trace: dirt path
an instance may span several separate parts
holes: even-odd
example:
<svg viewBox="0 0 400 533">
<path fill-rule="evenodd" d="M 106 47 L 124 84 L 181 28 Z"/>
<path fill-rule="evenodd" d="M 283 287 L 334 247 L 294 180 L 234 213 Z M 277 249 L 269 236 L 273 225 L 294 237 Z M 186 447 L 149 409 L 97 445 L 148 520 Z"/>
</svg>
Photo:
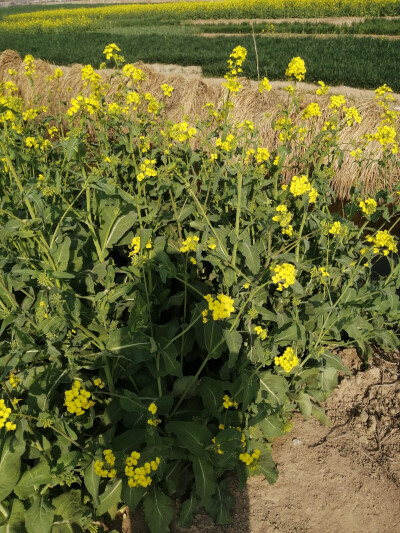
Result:
<svg viewBox="0 0 400 533">
<path fill-rule="evenodd" d="M 350 25 L 354 22 L 364 22 L 368 17 L 324 17 L 322 18 L 288 18 L 262 19 L 258 18 L 250 19 L 206 19 L 186 20 L 184 24 L 193 24 L 197 25 L 206 24 L 238 24 L 247 22 L 248 23 L 284 23 L 282 22 L 292 23 L 296 22 L 301 23 L 309 22 L 314 23 L 327 23 L 341 25 L 345 24 Z M 384 16 L 383 19 L 393 20 L 400 19 L 400 16 Z"/>
<path fill-rule="evenodd" d="M 258 33 L 254 35 L 257 37 L 267 37 L 290 38 L 313 38 L 318 39 L 337 38 L 346 36 L 362 38 L 367 38 L 391 40 L 400 40 L 400 35 L 387 35 L 365 34 L 338 34 L 334 33 L 320 34 L 285 33 L 271 33 Z M 251 33 L 199 33 L 194 36 L 207 38 L 226 37 L 240 37 L 251 36 Z"/>
</svg>

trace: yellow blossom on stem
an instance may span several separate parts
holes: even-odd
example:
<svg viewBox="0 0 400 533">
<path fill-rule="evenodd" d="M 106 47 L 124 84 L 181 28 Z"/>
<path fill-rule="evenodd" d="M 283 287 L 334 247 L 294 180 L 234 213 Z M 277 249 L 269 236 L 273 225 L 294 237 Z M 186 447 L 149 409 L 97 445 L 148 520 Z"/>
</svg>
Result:
<svg viewBox="0 0 400 533">
<path fill-rule="evenodd" d="M 231 314 L 235 311 L 233 304 L 234 300 L 227 295 L 219 294 L 215 300 L 209 293 L 203 297 L 208 303 L 208 308 L 213 314 L 213 320 L 217 320 L 222 319 L 229 318 Z"/>
<path fill-rule="evenodd" d="M 299 57 L 293 57 L 289 64 L 287 69 L 286 70 L 285 74 L 288 78 L 293 76 L 296 80 L 300 81 L 304 80 L 306 71 L 304 60 Z"/>
<path fill-rule="evenodd" d="M 360 201 L 359 206 L 366 215 L 372 215 L 376 210 L 377 206 L 377 202 L 372 198 L 368 198 L 364 200 L 366 201 Z"/>
<path fill-rule="evenodd" d="M 280 366 L 288 373 L 295 367 L 298 365 L 299 361 L 298 357 L 295 355 L 293 350 L 291 347 L 287 347 L 282 356 L 277 356 L 274 361 L 276 366 Z"/>
<path fill-rule="evenodd" d="M 275 267 L 271 267 L 271 271 L 275 274 L 272 277 L 272 282 L 278 284 L 277 290 L 282 292 L 284 288 L 288 288 L 291 285 L 295 283 L 296 270 L 294 265 L 288 263 L 284 263 L 281 265 L 276 265 Z"/>
<path fill-rule="evenodd" d="M 238 403 L 235 401 L 231 400 L 229 396 L 228 395 L 224 395 L 223 400 L 223 404 L 222 404 L 225 409 L 229 409 L 231 407 L 235 407 L 233 408 L 238 409 Z"/>
</svg>

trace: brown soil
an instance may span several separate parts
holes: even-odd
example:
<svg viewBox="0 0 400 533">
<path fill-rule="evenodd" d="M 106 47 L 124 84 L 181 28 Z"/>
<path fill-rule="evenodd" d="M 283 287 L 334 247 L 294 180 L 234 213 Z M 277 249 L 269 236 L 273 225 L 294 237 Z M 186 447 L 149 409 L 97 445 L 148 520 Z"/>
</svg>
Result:
<svg viewBox="0 0 400 533">
<path fill-rule="evenodd" d="M 332 428 L 327 428 L 315 420 L 304 421 L 300 415 L 296 418 L 294 428 L 290 434 L 275 441 L 273 447 L 273 456 L 279 471 L 279 480 L 271 487 L 261 476 L 249 479 L 245 492 L 239 492 L 232 480 L 232 486 L 235 496 L 236 508 L 232 524 L 225 526 L 216 526 L 211 519 L 202 513 L 197 516 L 193 525 L 187 530 L 172 527 L 172 533 L 268 533 L 378 533 L 396 533 L 400 531 L 400 516 L 397 508 L 400 498 L 400 412 L 398 408 L 400 397 L 400 355 L 377 353 L 374 357 L 374 365 L 365 371 L 361 371 L 361 363 L 354 350 L 348 349 L 341 353 L 345 363 L 352 371 L 351 377 L 343 376 L 336 391 L 326 404 L 326 411 L 332 421 Z M 126 516 L 121 529 L 122 533 L 147 533 L 142 515 L 135 513 L 130 519 Z"/>
<path fill-rule="evenodd" d="M 290 38 L 314 38 L 318 39 L 337 38 L 342 37 L 347 35 L 351 37 L 366 38 L 370 38 L 390 40 L 400 40 L 400 35 L 388 35 L 366 34 L 338 34 L 334 33 L 320 34 L 285 33 L 271 33 L 259 33 L 255 34 L 257 38 L 269 37 Z M 194 35 L 205 38 L 228 37 L 240 37 L 252 35 L 251 33 L 208 33 L 199 33 Z"/>
</svg>

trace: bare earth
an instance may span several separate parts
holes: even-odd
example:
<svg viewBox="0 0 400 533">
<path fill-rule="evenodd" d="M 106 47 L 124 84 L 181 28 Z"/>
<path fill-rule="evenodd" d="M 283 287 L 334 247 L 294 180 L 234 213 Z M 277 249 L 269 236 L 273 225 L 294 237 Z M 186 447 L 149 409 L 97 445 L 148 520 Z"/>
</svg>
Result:
<svg viewBox="0 0 400 533">
<path fill-rule="evenodd" d="M 400 354 L 375 354 L 373 367 L 365 371 L 361 371 L 361 364 L 354 350 L 347 349 L 342 354 L 345 363 L 352 371 L 352 376 L 342 376 L 340 384 L 326 405 L 326 411 L 332 421 L 332 428 L 327 428 L 315 420 L 305 421 L 298 415 L 294 428 L 290 434 L 275 441 L 273 447 L 273 456 L 279 471 L 279 479 L 273 487 L 261 477 L 250 478 L 244 493 L 235 489 L 235 481 L 231 482 L 236 502 L 236 509 L 232 524 L 225 526 L 216 526 L 211 519 L 202 513 L 197 516 L 191 528 L 183 531 L 175 526 L 170 529 L 175 533 L 279 533 L 400 533 L 399 503 L 400 499 L 400 412 L 398 408 L 400 397 Z M 140 514 L 134 514 L 130 520 L 126 516 L 121 527 L 122 533 L 146 533 L 147 529 Z"/>
</svg>

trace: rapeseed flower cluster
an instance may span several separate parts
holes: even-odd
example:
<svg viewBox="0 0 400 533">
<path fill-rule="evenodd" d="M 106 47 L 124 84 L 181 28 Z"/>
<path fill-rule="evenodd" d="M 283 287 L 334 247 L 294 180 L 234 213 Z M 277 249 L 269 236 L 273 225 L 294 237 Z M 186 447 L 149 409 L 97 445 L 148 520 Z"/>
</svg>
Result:
<svg viewBox="0 0 400 533">
<path fill-rule="evenodd" d="M 302 114 L 302 119 L 307 119 L 315 117 L 319 117 L 321 116 L 321 112 L 319 104 L 315 103 L 310 103 L 304 110 Z"/>
<path fill-rule="evenodd" d="M 113 59 L 116 63 L 121 63 L 125 61 L 125 58 L 117 53 L 121 51 L 119 47 L 114 43 L 110 43 L 112 44 L 107 45 L 104 50 L 103 53 L 105 55 L 107 60 Z"/>
<path fill-rule="evenodd" d="M 313 267 L 310 272 L 311 278 L 318 278 L 318 279 L 321 284 L 325 284 L 330 276 L 330 274 L 326 269 L 325 267 L 321 267 L 317 268 L 318 267 Z"/>
<path fill-rule="evenodd" d="M 180 142 L 185 142 L 195 136 L 197 132 L 196 128 L 190 127 L 188 123 L 184 121 L 184 122 L 173 124 L 169 131 L 169 136 L 174 140 Z"/>
<path fill-rule="evenodd" d="M 242 87 L 240 83 L 237 78 L 238 74 L 243 73 L 242 67 L 247 55 L 247 50 L 241 46 L 237 46 L 232 52 L 228 60 L 228 71 L 224 77 L 227 81 L 222 85 L 227 88 L 230 93 L 239 92 Z"/>
<path fill-rule="evenodd" d="M 369 216 L 375 213 L 377 206 L 377 202 L 372 198 L 368 198 L 364 200 L 366 201 L 360 201 L 359 206 L 365 214 Z"/>
<path fill-rule="evenodd" d="M 342 225 L 340 221 L 336 221 L 329 227 L 328 232 L 328 233 L 332 235 L 337 236 L 344 234 L 346 230 L 345 226 Z"/>
<path fill-rule="evenodd" d="M 140 171 L 142 171 L 138 173 L 136 177 L 139 182 L 143 181 L 146 177 L 153 177 L 157 176 L 157 171 L 155 168 L 156 162 L 155 158 L 151 160 L 147 158 L 140 164 Z"/>
<path fill-rule="evenodd" d="M 16 424 L 12 422 L 7 420 L 9 417 L 11 413 L 11 409 L 7 407 L 4 400 L 0 398 L 0 429 L 4 427 L 5 425 L 6 431 L 11 431 L 16 429 Z"/>
<path fill-rule="evenodd" d="M 72 98 L 70 104 L 71 102 L 71 107 L 67 110 L 67 114 L 71 117 L 76 114 L 80 111 L 88 111 L 89 115 L 93 115 L 102 108 L 99 100 L 96 96 L 92 95 L 88 97 L 83 97 L 82 95 L 78 95 L 76 98 Z"/>
<path fill-rule="evenodd" d="M 219 137 L 216 141 L 216 147 L 220 148 L 222 151 L 229 152 L 234 148 L 236 139 L 234 135 L 230 134 L 229 133 L 224 141 L 220 138 Z"/>
<path fill-rule="evenodd" d="M 297 80 L 300 81 L 304 80 L 306 72 L 305 64 L 304 60 L 299 57 L 293 57 L 289 63 L 288 67 L 286 70 L 285 75 L 288 77 L 293 77 Z"/>
<path fill-rule="evenodd" d="M 282 233 L 292 237 L 293 227 L 290 223 L 293 217 L 293 214 L 289 212 L 287 206 L 283 204 L 281 204 L 276 207 L 278 214 L 273 217 L 272 220 L 279 223 L 282 229 Z"/>
<path fill-rule="evenodd" d="M 67 411 L 72 414 L 79 416 L 85 413 L 90 407 L 94 405 L 94 403 L 91 399 L 90 401 L 91 393 L 82 388 L 80 382 L 76 380 L 70 390 L 65 391 L 65 400 L 64 404 L 67 408 Z"/>
<path fill-rule="evenodd" d="M 223 404 L 222 404 L 225 409 L 229 409 L 231 407 L 238 409 L 238 403 L 230 398 L 228 395 L 224 395 L 223 400 Z"/>
<path fill-rule="evenodd" d="M 100 389 L 104 388 L 105 384 L 101 379 L 102 378 L 96 378 L 93 382 L 95 386 L 96 386 Z"/>
<path fill-rule="evenodd" d="M 227 295 L 219 294 L 215 300 L 209 293 L 203 297 L 208 303 L 208 310 L 203 310 L 203 322 L 207 322 L 207 318 L 208 311 L 212 311 L 212 316 L 213 320 L 217 320 L 222 319 L 229 318 L 231 314 L 235 311 L 233 304 L 234 300 Z"/>
<path fill-rule="evenodd" d="M 301 196 L 306 193 L 310 194 L 309 195 L 309 203 L 315 203 L 318 196 L 317 190 L 313 187 L 311 185 L 306 175 L 300 176 L 293 176 L 293 177 L 290 183 L 290 191 L 294 197 Z"/>
<path fill-rule="evenodd" d="M 269 79 L 266 77 L 264 77 L 259 83 L 259 92 L 262 93 L 265 91 L 270 91 L 272 88 L 270 84 Z"/>
<path fill-rule="evenodd" d="M 373 251 L 376 255 L 379 253 L 386 256 L 391 252 L 397 253 L 397 245 L 393 236 L 386 230 L 380 230 L 374 235 L 376 236 L 371 236 L 371 235 L 366 238 L 367 242 L 372 243 L 373 247 Z"/>
<path fill-rule="evenodd" d="M 160 459 L 161 458 L 157 457 L 153 460 L 149 462 L 145 462 L 142 467 L 138 467 L 138 462 L 142 455 L 139 452 L 133 451 L 130 456 L 126 459 L 125 468 L 125 473 L 128 478 L 128 485 L 131 487 L 143 487 L 145 488 L 151 485 L 152 479 L 149 475 L 157 470 L 160 464 Z"/>
<path fill-rule="evenodd" d="M 128 84 L 129 88 L 132 84 L 136 84 L 146 80 L 147 77 L 145 73 L 140 69 L 131 64 L 127 64 L 122 68 L 122 72 L 124 76 L 130 80 Z"/>
<path fill-rule="evenodd" d="M 330 98 L 330 100 L 329 109 L 333 109 L 334 111 L 332 112 L 334 112 L 342 106 L 344 106 L 346 102 L 344 96 L 342 95 L 332 95 Z"/>
<path fill-rule="evenodd" d="M 190 252 L 190 251 L 195 252 L 200 239 L 199 238 L 198 236 L 193 236 L 189 235 L 182 243 L 180 250 L 181 253 L 185 253 Z"/>
<path fill-rule="evenodd" d="M 265 340 L 267 337 L 267 330 L 262 328 L 261 326 L 255 326 L 254 331 L 255 329 L 255 332 L 260 339 L 261 340 Z"/>
<path fill-rule="evenodd" d="M 162 89 L 165 96 L 169 98 L 172 96 L 172 93 L 174 89 L 173 87 L 165 83 L 161 85 L 161 89 Z"/>
<path fill-rule="evenodd" d="M 240 454 L 239 456 L 239 460 L 246 464 L 247 467 L 248 465 L 251 469 L 255 469 L 257 467 L 257 463 L 261 453 L 259 449 L 255 449 L 253 453 L 252 454 L 246 453 Z"/>
<path fill-rule="evenodd" d="M 274 361 L 276 366 L 280 366 L 288 373 L 295 367 L 298 365 L 299 361 L 298 357 L 294 353 L 293 348 L 287 347 L 282 355 L 275 357 Z"/>
<path fill-rule="evenodd" d="M 355 107 L 349 107 L 343 106 L 343 108 L 342 108 L 345 113 L 346 117 L 347 118 L 346 123 L 348 126 L 352 126 L 355 122 L 357 123 L 361 123 L 362 119 L 362 118 L 358 111 Z"/>
<path fill-rule="evenodd" d="M 111 449 L 108 449 L 103 452 L 105 463 L 104 461 L 96 460 L 94 464 L 94 468 L 96 475 L 102 478 L 108 478 L 113 479 L 116 475 L 116 468 L 109 468 L 114 466 L 115 461 L 115 457 Z"/>
<path fill-rule="evenodd" d="M 322 81 L 318 81 L 318 83 L 320 86 L 316 91 L 316 95 L 321 96 L 327 94 L 330 88 L 330 86 L 324 85 L 326 84 Z"/>
<path fill-rule="evenodd" d="M 152 402 L 148 408 L 149 413 L 150 412 L 152 416 L 147 420 L 147 423 L 152 426 L 157 426 L 161 421 L 160 419 L 156 418 L 157 408 L 156 404 Z"/>
<path fill-rule="evenodd" d="M 276 265 L 275 267 L 271 267 L 271 271 L 275 274 L 272 277 L 272 282 L 278 285 L 277 290 L 282 292 L 284 288 L 288 288 L 291 285 L 295 283 L 296 279 L 295 280 L 296 272 L 295 266 L 289 263 L 284 263 L 281 265 Z"/>
<path fill-rule="evenodd" d="M 17 388 L 18 384 L 19 382 L 20 384 L 20 380 L 18 377 L 17 378 L 13 372 L 10 372 L 9 378 L 9 382 L 12 388 Z"/>
</svg>

